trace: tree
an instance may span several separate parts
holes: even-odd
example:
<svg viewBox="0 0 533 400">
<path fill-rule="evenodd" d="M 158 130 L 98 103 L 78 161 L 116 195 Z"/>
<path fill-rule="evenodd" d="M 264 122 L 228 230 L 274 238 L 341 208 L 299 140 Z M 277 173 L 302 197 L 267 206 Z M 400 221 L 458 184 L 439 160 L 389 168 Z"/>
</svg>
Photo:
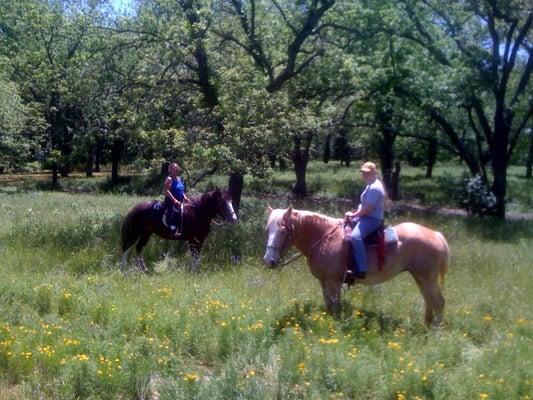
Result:
<svg viewBox="0 0 533 400">
<path fill-rule="evenodd" d="M 97 72 L 91 63 L 96 50 L 90 48 L 90 29 L 102 15 L 101 2 L 72 1 L 67 3 L 59 0 L 44 2 L 36 0 L 24 0 L 16 2 L 7 2 L 1 12 L 5 44 L 0 51 L 10 59 L 12 79 L 17 82 L 21 89 L 21 95 L 25 103 L 39 103 L 40 110 L 47 123 L 46 139 L 43 151 L 44 161 L 48 161 L 53 171 L 53 183 L 57 183 L 58 173 L 68 174 L 73 150 L 73 142 L 76 135 L 85 133 L 87 126 L 87 108 Z"/>
<path fill-rule="evenodd" d="M 7 64 L 0 59 L 0 174 L 9 169 L 14 169 L 22 167 L 26 161 L 28 161 L 31 154 L 38 146 L 40 135 L 45 128 L 44 124 L 35 113 L 31 105 L 24 105 L 17 86 L 14 82 L 7 80 L 7 74 L 4 70 Z M 26 128 L 29 124 L 33 129 Z"/>
<path fill-rule="evenodd" d="M 432 89 L 433 94 L 420 97 L 415 95 L 419 104 L 449 139 L 473 175 L 482 174 L 486 182 L 492 178 L 491 190 L 496 197 L 495 216 L 505 219 L 505 200 L 507 189 L 507 166 L 518 141 L 533 113 L 533 105 L 526 95 L 533 66 L 533 47 L 531 42 L 530 31 L 533 20 L 533 14 L 527 2 L 515 1 L 502 2 L 487 0 L 476 2 L 456 1 L 446 4 L 430 0 L 419 2 L 407 0 L 401 3 L 404 17 L 395 28 L 396 34 L 421 45 L 440 67 L 439 81 Z M 464 128 L 473 133 L 476 146 L 473 152 L 465 142 L 461 133 Z M 491 177 L 483 169 L 485 155 L 490 163 Z M 431 69 L 434 81 L 436 69 Z"/>
<path fill-rule="evenodd" d="M 323 17 L 335 4 L 334 0 L 316 0 L 293 3 L 282 3 L 275 1 L 252 1 L 232 0 L 230 5 L 221 4 L 220 9 L 227 18 L 222 18 L 213 31 L 226 43 L 230 43 L 252 60 L 255 67 L 262 75 L 264 82 L 264 89 L 269 93 L 280 93 L 290 99 L 289 107 L 297 112 L 289 111 L 287 115 L 307 115 L 311 120 L 317 115 L 315 107 L 306 104 L 306 99 L 294 94 L 297 83 L 290 87 L 291 95 L 286 92 L 288 83 L 298 79 L 314 62 L 325 53 L 317 29 Z M 299 130 L 295 126 L 291 129 L 292 145 L 291 156 L 296 176 L 294 190 L 296 197 L 304 197 L 308 194 L 305 182 L 305 173 L 309 156 L 309 150 L 314 131 L 309 129 Z"/>
</svg>

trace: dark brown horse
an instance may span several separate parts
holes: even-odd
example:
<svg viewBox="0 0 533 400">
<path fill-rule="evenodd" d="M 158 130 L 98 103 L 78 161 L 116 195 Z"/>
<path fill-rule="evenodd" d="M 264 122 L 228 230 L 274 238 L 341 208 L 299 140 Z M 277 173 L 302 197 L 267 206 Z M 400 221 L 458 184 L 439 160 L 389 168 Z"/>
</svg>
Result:
<svg viewBox="0 0 533 400">
<path fill-rule="evenodd" d="M 335 219 L 314 212 L 294 210 L 290 206 L 287 210 L 268 208 L 269 215 L 266 227 L 268 238 L 264 261 L 271 269 L 278 265 L 281 257 L 292 244 L 299 249 L 307 259 L 310 271 L 320 282 L 326 306 L 329 312 L 336 315 L 340 313 L 340 298 L 343 279 L 349 260 L 349 244 L 345 243 L 342 230 L 343 219 Z M 419 287 L 425 301 L 425 322 L 428 326 L 432 324 L 439 325 L 442 321 L 445 302 L 438 284 L 439 276 L 442 284 L 448 267 L 450 253 L 448 245 L 443 235 L 426 227 L 410 222 L 394 226 L 398 240 L 387 248 L 384 266 L 381 270 L 378 266 L 376 249 L 368 249 L 368 272 L 364 280 L 355 280 L 359 284 L 374 285 L 387 281 L 403 271 L 407 271 L 412 275 Z"/>
<path fill-rule="evenodd" d="M 142 250 L 147 243 L 153 233 L 165 239 L 172 240 L 183 240 L 187 242 L 191 253 L 196 261 L 193 268 L 198 269 L 200 249 L 210 230 L 210 222 L 218 215 L 230 222 L 237 222 L 237 217 L 233 208 L 231 196 L 227 190 L 216 189 L 205 193 L 189 202 L 184 204 L 180 229 L 181 235 L 178 239 L 173 235 L 170 229 L 163 221 L 165 210 L 164 203 L 156 200 L 144 201 L 134 206 L 127 214 L 122 225 L 121 238 L 122 245 L 121 270 L 127 263 L 131 249 L 135 243 L 138 261 L 143 269 L 146 267 L 141 254 Z"/>
</svg>

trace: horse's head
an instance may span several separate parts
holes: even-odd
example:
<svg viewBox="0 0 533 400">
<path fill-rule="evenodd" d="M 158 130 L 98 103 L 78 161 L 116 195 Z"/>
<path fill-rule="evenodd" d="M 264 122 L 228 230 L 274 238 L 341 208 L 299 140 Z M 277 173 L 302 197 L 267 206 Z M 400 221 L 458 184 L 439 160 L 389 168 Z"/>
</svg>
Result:
<svg viewBox="0 0 533 400">
<path fill-rule="evenodd" d="M 269 215 L 266 227 L 266 231 L 268 236 L 265 255 L 264 255 L 263 260 L 266 265 L 271 268 L 276 267 L 280 259 L 285 253 L 292 243 L 294 226 L 292 219 L 292 206 L 286 210 L 278 209 L 272 209 L 269 205 L 268 208 Z"/>
<path fill-rule="evenodd" d="M 212 192 L 213 199 L 214 201 L 217 214 L 221 216 L 225 220 L 233 223 L 239 220 L 233 207 L 231 195 L 228 190 L 221 190 L 217 188 L 217 189 Z"/>
</svg>

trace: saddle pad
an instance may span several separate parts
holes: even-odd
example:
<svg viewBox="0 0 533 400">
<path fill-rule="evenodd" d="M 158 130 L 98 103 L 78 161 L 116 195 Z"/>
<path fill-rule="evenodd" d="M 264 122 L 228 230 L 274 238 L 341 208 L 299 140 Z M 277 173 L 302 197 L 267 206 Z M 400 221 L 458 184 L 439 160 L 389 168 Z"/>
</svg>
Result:
<svg viewBox="0 0 533 400">
<path fill-rule="evenodd" d="M 396 232 L 394 228 L 390 226 L 384 229 L 384 242 L 386 246 L 389 245 L 394 244 L 398 241 L 398 237 Z M 377 246 L 378 237 L 377 232 L 374 232 L 364 239 L 365 247 L 373 247 Z"/>
<path fill-rule="evenodd" d="M 392 227 L 387 227 L 384 232 L 385 234 L 385 244 L 387 245 L 396 243 L 398 240 L 398 236 L 395 229 Z"/>
</svg>

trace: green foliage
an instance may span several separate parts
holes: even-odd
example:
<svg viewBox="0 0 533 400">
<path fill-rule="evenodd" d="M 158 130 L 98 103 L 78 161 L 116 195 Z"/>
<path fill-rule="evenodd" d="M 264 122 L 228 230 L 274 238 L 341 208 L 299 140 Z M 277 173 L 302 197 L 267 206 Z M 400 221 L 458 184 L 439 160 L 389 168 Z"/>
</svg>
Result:
<svg viewBox="0 0 533 400">
<path fill-rule="evenodd" d="M 470 213 L 481 216 L 491 214 L 494 210 L 496 203 L 496 199 L 493 193 L 491 192 L 489 187 L 483 181 L 482 176 L 475 176 L 474 178 L 464 177 L 458 184 L 458 191 L 457 195 L 459 204 L 463 207 Z"/>
</svg>

